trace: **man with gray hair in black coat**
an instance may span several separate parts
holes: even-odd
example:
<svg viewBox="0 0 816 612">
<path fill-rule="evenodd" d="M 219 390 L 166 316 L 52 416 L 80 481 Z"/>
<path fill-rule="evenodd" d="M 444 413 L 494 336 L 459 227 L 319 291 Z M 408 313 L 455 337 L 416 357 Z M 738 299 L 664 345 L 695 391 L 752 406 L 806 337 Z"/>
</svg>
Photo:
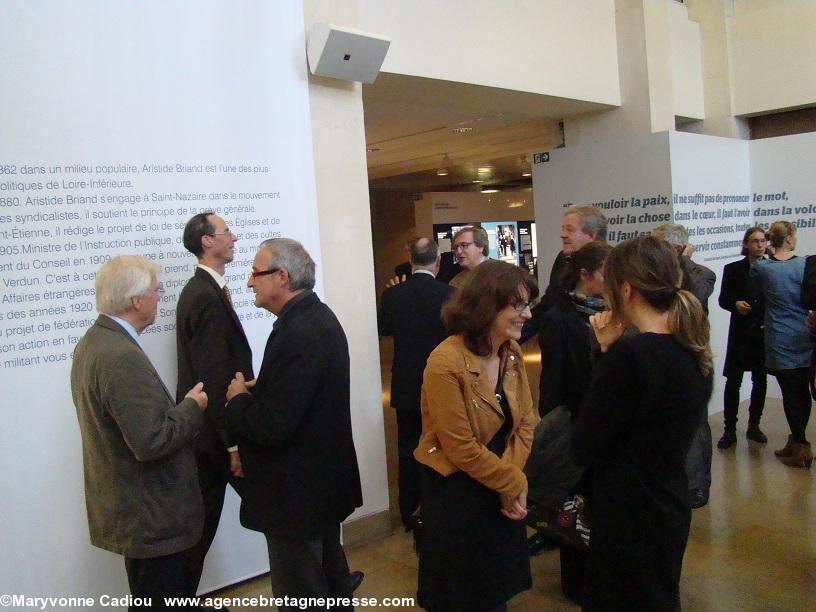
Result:
<svg viewBox="0 0 816 612">
<path fill-rule="evenodd" d="M 240 451 L 245 480 L 242 492 L 241 523 L 247 528 L 264 533 L 268 545 L 272 591 L 279 597 L 351 598 L 353 584 L 340 540 L 340 524 L 363 502 L 350 413 L 350 371 L 348 345 L 344 331 L 333 312 L 314 294 L 315 263 L 300 243 L 287 238 L 264 240 L 255 256 L 248 284 L 255 294 L 255 305 L 278 316 L 265 348 L 261 369 L 253 384 L 238 371 L 227 389 L 227 406 L 212 407 L 217 419 L 237 441 Z M 293 603 L 281 609 L 296 609 Z"/>
</svg>

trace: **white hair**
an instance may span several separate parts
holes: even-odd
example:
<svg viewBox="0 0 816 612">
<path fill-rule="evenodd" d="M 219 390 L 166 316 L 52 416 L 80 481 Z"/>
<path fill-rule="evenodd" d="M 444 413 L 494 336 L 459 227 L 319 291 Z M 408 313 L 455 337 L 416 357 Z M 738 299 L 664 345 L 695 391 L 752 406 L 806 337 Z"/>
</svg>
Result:
<svg viewBox="0 0 816 612">
<path fill-rule="evenodd" d="M 133 255 L 123 255 L 114 257 L 104 264 L 97 272 L 95 282 L 95 295 L 97 311 L 104 314 L 119 314 L 129 311 L 132 307 L 131 298 L 144 295 L 149 291 L 153 278 L 157 277 L 158 271 L 157 265 L 141 256 Z"/>
</svg>

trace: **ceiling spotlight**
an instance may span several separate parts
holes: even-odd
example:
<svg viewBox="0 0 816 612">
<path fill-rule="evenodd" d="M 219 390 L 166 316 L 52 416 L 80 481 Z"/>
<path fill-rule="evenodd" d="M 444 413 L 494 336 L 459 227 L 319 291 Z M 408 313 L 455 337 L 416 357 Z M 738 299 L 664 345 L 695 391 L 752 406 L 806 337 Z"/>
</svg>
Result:
<svg viewBox="0 0 816 612">
<path fill-rule="evenodd" d="M 436 172 L 437 176 L 441 176 L 440 177 L 449 175 L 448 174 L 448 170 L 445 168 L 439 168 Z"/>
<path fill-rule="evenodd" d="M 527 171 L 521 174 L 522 177 L 531 177 L 531 172 Z"/>
<path fill-rule="evenodd" d="M 459 126 L 461 127 L 457 127 L 450 129 L 450 132 L 456 134 L 467 134 L 473 131 L 473 128 L 468 126 Z"/>
<path fill-rule="evenodd" d="M 370 147 L 366 148 L 366 150 L 367 153 L 371 153 L 380 151 L 381 149 L 377 147 Z"/>
<path fill-rule="evenodd" d="M 482 194 L 486 194 L 497 193 L 500 191 L 498 189 L 490 187 L 486 188 L 483 188 L 481 191 Z"/>
<path fill-rule="evenodd" d="M 484 182 L 484 181 L 480 179 L 476 179 L 471 182 L 473 183 L 480 183 Z"/>
<path fill-rule="evenodd" d="M 479 167 L 477 171 L 477 173 L 481 175 L 484 174 L 491 174 L 493 169 L 491 167 L 485 166 L 483 167 Z"/>
</svg>

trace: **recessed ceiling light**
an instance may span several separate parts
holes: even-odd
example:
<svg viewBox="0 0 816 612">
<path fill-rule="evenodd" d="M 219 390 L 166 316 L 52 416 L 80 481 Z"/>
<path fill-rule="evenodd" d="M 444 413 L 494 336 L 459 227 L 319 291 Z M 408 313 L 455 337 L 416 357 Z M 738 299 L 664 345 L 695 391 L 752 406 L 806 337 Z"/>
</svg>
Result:
<svg viewBox="0 0 816 612">
<path fill-rule="evenodd" d="M 437 176 L 441 176 L 440 177 L 449 175 L 448 174 L 448 170 L 445 168 L 439 168 L 436 172 Z"/>
<path fill-rule="evenodd" d="M 478 174 L 491 174 L 493 169 L 490 167 L 485 166 L 483 167 L 479 167 L 477 171 Z"/>
<path fill-rule="evenodd" d="M 494 193 L 498 193 L 498 189 L 487 187 L 489 188 L 483 188 L 480 193 L 487 194 Z"/>
<path fill-rule="evenodd" d="M 380 151 L 381 149 L 377 147 L 368 147 L 367 149 L 366 147 L 366 152 L 371 153 Z"/>
<path fill-rule="evenodd" d="M 450 132 L 456 134 L 467 134 L 473 131 L 473 128 L 468 126 L 459 126 L 461 127 L 457 127 L 450 129 Z"/>
<path fill-rule="evenodd" d="M 473 183 L 481 183 L 485 181 L 478 179 L 476 179 L 471 182 Z"/>
<path fill-rule="evenodd" d="M 520 176 L 525 177 L 529 177 L 531 176 L 531 172 L 525 172 Z"/>
</svg>

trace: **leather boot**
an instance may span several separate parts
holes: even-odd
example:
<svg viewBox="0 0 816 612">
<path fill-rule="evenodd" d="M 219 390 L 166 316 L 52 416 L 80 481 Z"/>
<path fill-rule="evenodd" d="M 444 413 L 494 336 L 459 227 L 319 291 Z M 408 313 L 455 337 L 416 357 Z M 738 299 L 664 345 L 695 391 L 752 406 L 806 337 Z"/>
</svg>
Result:
<svg viewBox="0 0 816 612">
<path fill-rule="evenodd" d="M 782 462 L 787 465 L 793 467 L 799 467 L 810 468 L 813 460 L 813 456 L 810 443 L 793 443 L 791 456 L 782 458 Z"/>
<path fill-rule="evenodd" d="M 787 441 L 786 445 L 781 449 L 774 451 L 775 456 L 780 457 L 790 457 L 792 454 L 792 448 L 794 443 L 792 435 L 789 435 Z"/>
</svg>

